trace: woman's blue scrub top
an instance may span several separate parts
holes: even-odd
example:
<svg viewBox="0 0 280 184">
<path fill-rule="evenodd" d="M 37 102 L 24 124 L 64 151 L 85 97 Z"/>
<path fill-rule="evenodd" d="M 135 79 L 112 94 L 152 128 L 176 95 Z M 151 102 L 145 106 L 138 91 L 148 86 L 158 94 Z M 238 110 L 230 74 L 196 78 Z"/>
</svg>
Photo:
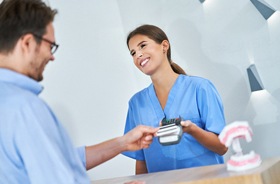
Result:
<svg viewBox="0 0 280 184">
<path fill-rule="evenodd" d="M 146 125 L 154 127 L 158 127 L 161 120 L 165 117 L 169 119 L 181 117 L 184 120 L 190 120 L 202 129 L 218 134 L 221 132 L 225 125 L 225 121 L 223 107 L 221 98 L 213 84 L 208 80 L 200 77 L 181 75 L 179 75 L 169 93 L 165 108 L 162 109 L 155 92 L 153 84 L 134 95 L 129 101 L 129 105 L 124 134 L 138 125 Z M 183 133 L 181 140 L 178 144 L 166 146 L 161 145 L 158 140 L 158 138 L 154 138 L 153 142 L 149 148 L 136 151 L 123 152 L 124 155 L 137 160 L 145 161 L 147 166 L 148 172 L 154 172 L 201 166 L 224 163 L 223 157 L 213 152 L 202 145 L 193 137 L 187 133 Z"/>
</svg>

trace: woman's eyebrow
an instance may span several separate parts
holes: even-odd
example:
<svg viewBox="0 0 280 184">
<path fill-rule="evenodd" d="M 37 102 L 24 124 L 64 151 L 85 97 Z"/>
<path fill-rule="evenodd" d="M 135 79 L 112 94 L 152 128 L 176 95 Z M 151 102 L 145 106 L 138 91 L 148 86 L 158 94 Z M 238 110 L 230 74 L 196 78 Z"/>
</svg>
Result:
<svg viewBox="0 0 280 184">
<path fill-rule="evenodd" d="M 143 42 L 147 42 L 145 41 L 141 41 L 138 45 L 137 43 L 137 47 L 143 43 Z"/>
<path fill-rule="evenodd" d="M 143 43 L 147 41 L 144 41 L 146 40 L 142 41 L 141 42 L 137 44 L 137 48 L 138 47 Z M 131 55 L 134 50 L 135 49 L 133 49 L 131 50 L 130 51 Z"/>
</svg>

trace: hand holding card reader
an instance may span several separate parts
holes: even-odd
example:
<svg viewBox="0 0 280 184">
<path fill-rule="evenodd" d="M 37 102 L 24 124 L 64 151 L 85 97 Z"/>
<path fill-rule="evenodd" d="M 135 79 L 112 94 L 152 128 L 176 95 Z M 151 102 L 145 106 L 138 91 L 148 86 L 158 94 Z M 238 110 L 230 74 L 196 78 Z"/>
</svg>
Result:
<svg viewBox="0 0 280 184">
<path fill-rule="evenodd" d="M 167 121 L 165 117 L 162 121 L 162 125 L 156 134 L 158 137 L 160 144 L 165 145 L 163 146 L 170 145 L 171 145 L 179 143 L 181 139 L 183 131 L 182 132 L 181 119 L 180 117 L 178 118 L 176 118 L 168 120 Z"/>
</svg>

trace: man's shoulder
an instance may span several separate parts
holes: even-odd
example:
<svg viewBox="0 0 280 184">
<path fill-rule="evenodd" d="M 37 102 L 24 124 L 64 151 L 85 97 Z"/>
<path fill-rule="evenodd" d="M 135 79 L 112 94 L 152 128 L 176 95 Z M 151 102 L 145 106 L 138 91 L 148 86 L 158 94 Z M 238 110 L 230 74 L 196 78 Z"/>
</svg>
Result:
<svg viewBox="0 0 280 184">
<path fill-rule="evenodd" d="M 0 94 L 0 98 L 3 98 L 12 101 L 18 101 L 18 103 L 22 102 L 23 101 L 27 101 L 31 99 L 39 99 L 39 97 L 33 93 L 29 91 L 14 85 L 6 84 L 4 84 L 0 82 L 0 89 L 1 87 Z"/>
<path fill-rule="evenodd" d="M 15 86 L 4 85 L 0 83 L 0 108 L 2 112 L 5 111 L 13 112 L 25 109 L 28 106 L 30 106 L 30 104 L 37 104 L 42 103 L 42 100 L 36 95 L 27 90 L 24 90 Z"/>
</svg>

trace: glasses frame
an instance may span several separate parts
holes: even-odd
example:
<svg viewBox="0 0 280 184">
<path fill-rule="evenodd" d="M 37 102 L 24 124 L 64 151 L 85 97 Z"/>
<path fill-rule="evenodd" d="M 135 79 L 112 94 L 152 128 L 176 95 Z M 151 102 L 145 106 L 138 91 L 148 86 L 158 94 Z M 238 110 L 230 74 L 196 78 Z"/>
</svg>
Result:
<svg viewBox="0 0 280 184">
<path fill-rule="evenodd" d="M 59 46 L 59 45 L 54 42 L 51 41 L 45 38 L 43 38 L 43 37 L 33 33 L 31 34 L 33 35 L 37 38 L 50 44 L 51 46 L 51 51 L 52 55 L 56 52 Z"/>
</svg>

